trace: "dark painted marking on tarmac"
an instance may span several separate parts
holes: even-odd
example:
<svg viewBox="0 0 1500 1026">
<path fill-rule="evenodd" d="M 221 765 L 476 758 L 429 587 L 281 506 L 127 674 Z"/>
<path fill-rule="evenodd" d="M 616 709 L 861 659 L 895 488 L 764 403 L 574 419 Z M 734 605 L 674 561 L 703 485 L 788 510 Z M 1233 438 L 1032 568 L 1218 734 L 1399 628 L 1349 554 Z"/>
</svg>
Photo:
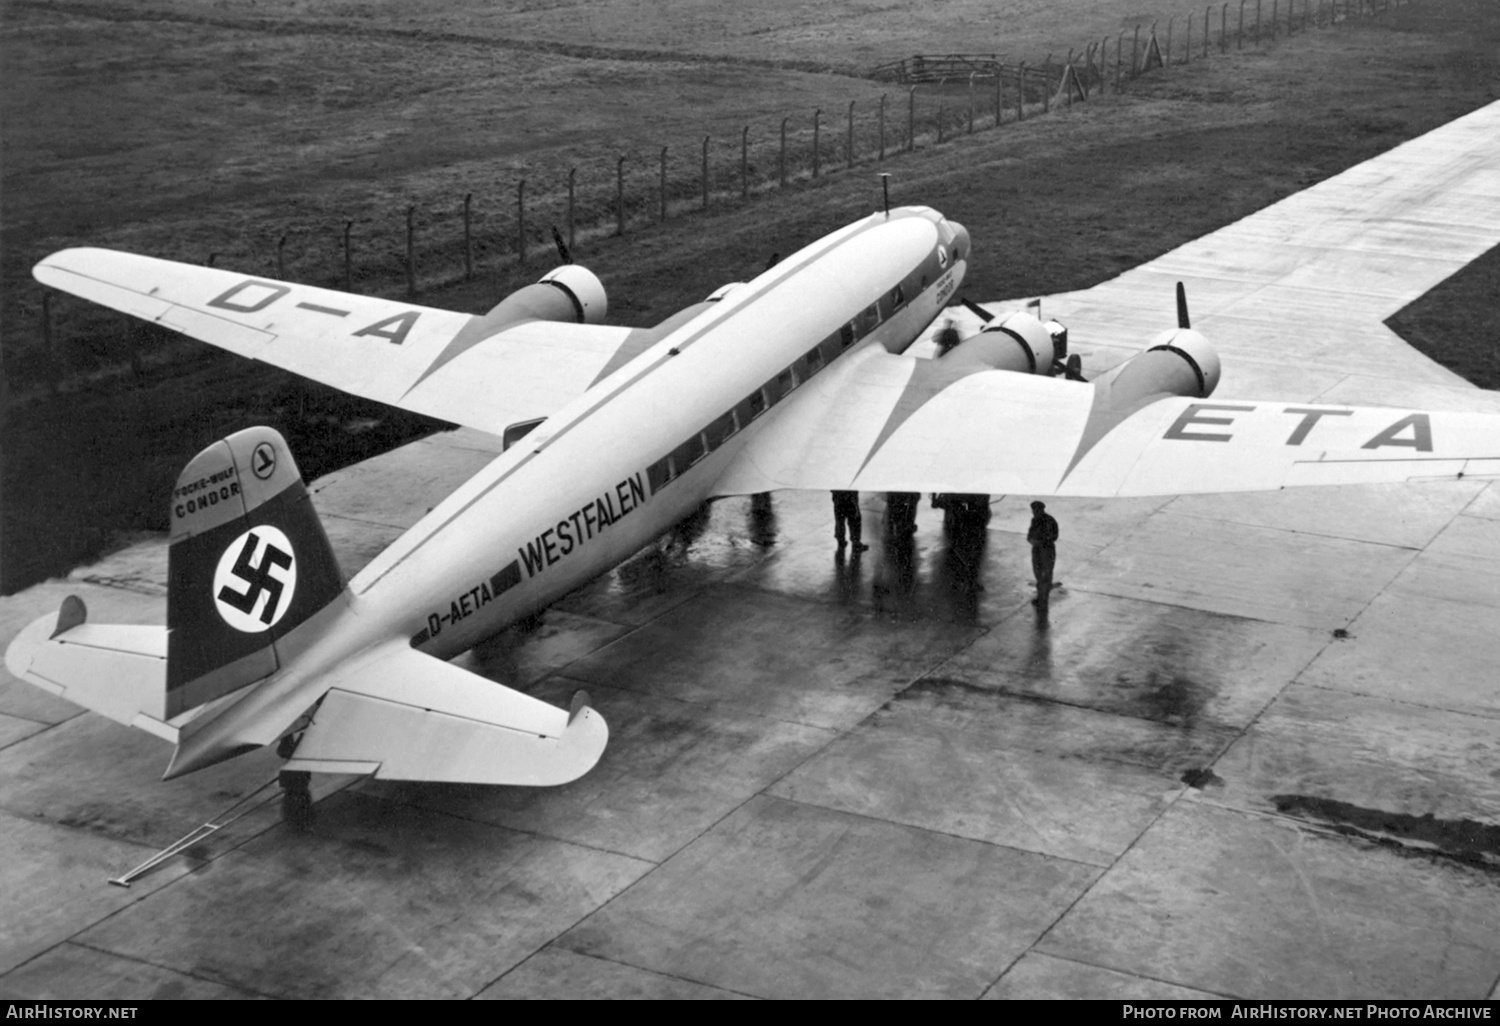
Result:
<svg viewBox="0 0 1500 1026">
<path fill-rule="evenodd" d="M 1279 813 L 1324 824 L 1341 833 L 1399 849 L 1407 853 L 1433 855 L 1449 858 L 1493 872 L 1500 872 L 1500 825 L 1487 824 L 1468 819 L 1439 819 L 1430 813 L 1421 816 L 1362 807 L 1337 800 L 1297 794 L 1281 794 L 1270 798 Z"/>
</svg>

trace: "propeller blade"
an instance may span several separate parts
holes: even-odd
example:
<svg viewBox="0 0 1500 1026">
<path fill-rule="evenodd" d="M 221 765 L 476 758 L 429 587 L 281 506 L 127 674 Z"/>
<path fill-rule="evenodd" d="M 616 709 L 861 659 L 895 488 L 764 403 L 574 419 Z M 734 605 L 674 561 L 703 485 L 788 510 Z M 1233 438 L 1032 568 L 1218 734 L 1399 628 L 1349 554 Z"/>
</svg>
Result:
<svg viewBox="0 0 1500 1026">
<path fill-rule="evenodd" d="M 965 297 L 960 297 L 960 302 L 973 313 L 979 317 L 983 323 L 987 323 L 994 319 L 994 315 L 987 311 L 977 304 L 969 300 Z"/>
<path fill-rule="evenodd" d="M 1178 327 L 1182 329 L 1190 329 L 1190 323 L 1186 296 L 1184 284 L 1180 280 L 1176 285 L 1176 298 Z"/>
<path fill-rule="evenodd" d="M 551 229 L 553 239 L 561 261 L 565 264 L 572 264 L 573 260 L 569 249 L 555 224 Z"/>
</svg>

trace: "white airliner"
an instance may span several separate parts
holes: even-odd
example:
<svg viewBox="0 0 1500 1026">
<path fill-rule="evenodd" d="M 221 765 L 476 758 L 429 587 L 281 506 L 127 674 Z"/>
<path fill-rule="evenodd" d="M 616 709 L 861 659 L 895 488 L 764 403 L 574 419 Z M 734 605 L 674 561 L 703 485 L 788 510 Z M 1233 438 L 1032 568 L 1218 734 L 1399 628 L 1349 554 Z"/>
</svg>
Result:
<svg viewBox="0 0 1500 1026">
<path fill-rule="evenodd" d="M 98 249 L 62 250 L 34 268 L 41 282 L 365 397 L 494 433 L 510 447 L 346 583 L 282 437 L 266 427 L 239 432 L 202 451 L 181 473 L 173 493 L 166 626 L 91 625 L 77 597 L 21 632 L 5 653 L 9 671 L 57 695 L 175 743 L 168 779 L 279 740 L 290 771 L 372 774 L 380 778 L 552 786 L 580 777 L 601 757 L 608 729 L 580 692 L 567 712 L 444 662 L 616 565 L 711 498 L 786 488 L 1134 497 L 1500 473 L 1500 415 L 1209 399 L 1219 379 L 1219 358 L 1179 305 L 1179 326 L 1157 336 L 1148 349 L 1088 383 L 1053 376 L 1053 337 L 1036 317 L 1021 311 L 997 318 L 938 358 L 918 359 L 905 352 L 956 295 L 971 253 L 967 231 L 929 208 L 882 211 L 817 241 L 749 282 L 732 285 L 650 330 L 602 326 L 607 300 L 598 279 L 581 266 L 565 264 L 478 317 Z"/>
</svg>

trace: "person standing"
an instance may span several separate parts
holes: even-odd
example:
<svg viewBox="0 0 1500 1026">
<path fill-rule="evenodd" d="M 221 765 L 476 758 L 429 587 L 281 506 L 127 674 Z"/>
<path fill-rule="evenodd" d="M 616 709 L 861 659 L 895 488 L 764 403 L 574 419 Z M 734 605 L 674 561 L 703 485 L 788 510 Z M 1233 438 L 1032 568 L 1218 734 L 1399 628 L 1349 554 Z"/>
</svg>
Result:
<svg viewBox="0 0 1500 1026">
<path fill-rule="evenodd" d="M 1045 511 L 1045 504 L 1034 500 L 1031 504 L 1033 516 L 1028 533 L 1027 539 L 1032 548 L 1032 560 L 1034 573 L 1036 578 L 1037 596 L 1032 602 L 1043 612 L 1047 609 L 1051 591 L 1054 585 L 1052 580 L 1056 557 L 1056 544 L 1059 534 L 1058 522 Z"/>
<path fill-rule="evenodd" d="M 849 539 L 855 553 L 867 551 L 869 547 L 861 542 L 862 526 L 862 518 L 859 502 L 859 492 L 849 490 L 834 490 L 832 493 L 835 518 L 835 537 L 839 550 L 844 549 L 846 542 L 846 524 Z"/>
</svg>

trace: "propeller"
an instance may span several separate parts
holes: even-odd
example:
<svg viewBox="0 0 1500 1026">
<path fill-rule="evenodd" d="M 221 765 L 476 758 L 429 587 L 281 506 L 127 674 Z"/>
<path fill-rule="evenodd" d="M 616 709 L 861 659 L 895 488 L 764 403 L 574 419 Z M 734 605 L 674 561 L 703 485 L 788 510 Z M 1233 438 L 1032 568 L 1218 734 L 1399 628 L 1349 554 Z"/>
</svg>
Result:
<svg viewBox="0 0 1500 1026">
<path fill-rule="evenodd" d="M 572 254 L 556 225 L 553 225 L 551 229 L 553 239 L 561 261 L 565 264 L 573 264 Z"/>
<path fill-rule="evenodd" d="M 1178 328 L 1183 329 L 1190 329 L 1190 323 L 1184 283 L 1179 280 L 1176 285 L 1176 299 Z"/>
<path fill-rule="evenodd" d="M 964 306 L 981 319 L 982 323 L 987 323 L 994 319 L 994 315 L 975 303 L 964 297 L 960 297 L 960 301 Z"/>
</svg>

